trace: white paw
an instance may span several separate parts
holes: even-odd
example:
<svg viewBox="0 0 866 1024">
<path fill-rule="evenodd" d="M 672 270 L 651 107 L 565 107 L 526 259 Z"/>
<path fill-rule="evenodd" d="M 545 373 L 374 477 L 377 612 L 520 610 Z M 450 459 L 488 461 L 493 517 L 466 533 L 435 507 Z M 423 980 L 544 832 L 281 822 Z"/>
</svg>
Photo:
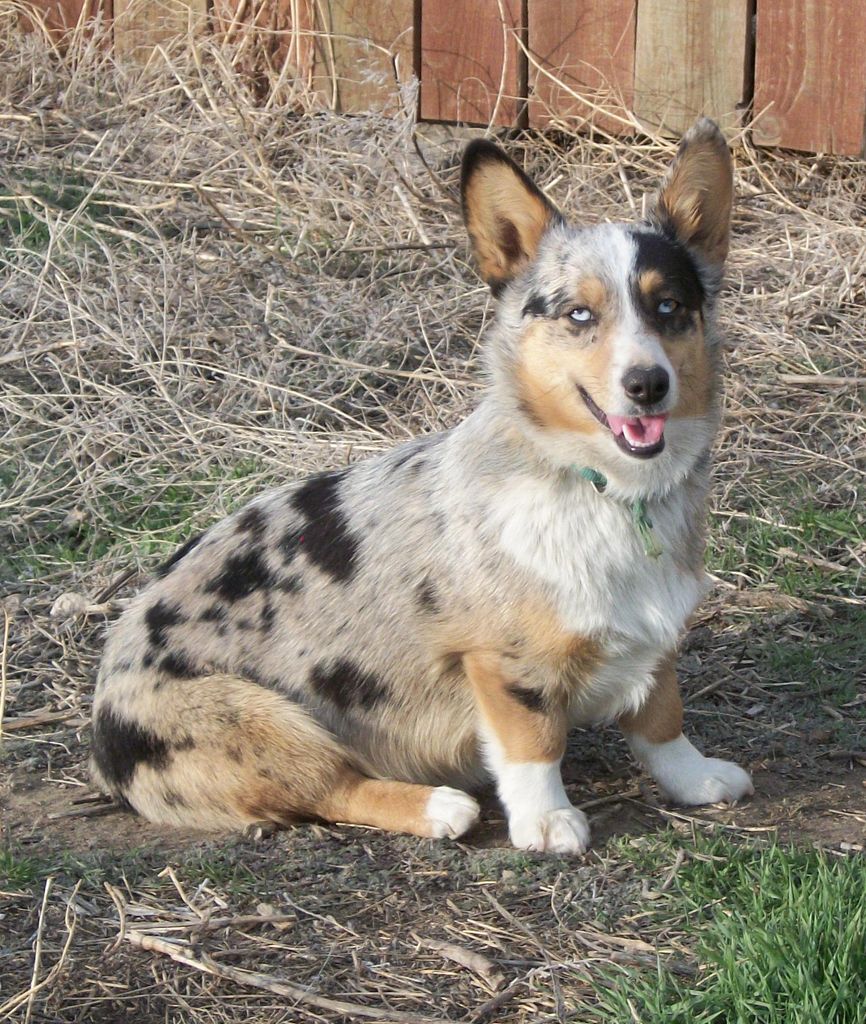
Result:
<svg viewBox="0 0 866 1024">
<path fill-rule="evenodd" d="M 754 787 L 748 773 L 733 762 L 712 758 L 701 758 L 700 762 L 690 766 L 690 770 L 679 777 L 660 784 L 665 795 L 675 803 L 687 806 L 721 803 L 735 803 L 742 798 L 754 794 Z"/>
<path fill-rule="evenodd" d="M 584 813 L 572 806 L 548 811 L 536 817 L 524 817 L 512 818 L 509 824 L 511 841 L 516 848 L 536 852 L 545 852 L 570 855 L 579 855 L 585 852 L 589 845 L 590 833 L 588 821 Z"/>
<path fill-rule="evenodd" d="M 755 791 L 750 776 L 736 764 L 719 759 L 704 757 L 682 734 L 674 740 L 658 744 L 650 742 L 635 733 L 626 736 L 634 755 L 649 771 L 666 797 L 675 803 L 686 806 L 719 803 L 733 803 Z"/>
<path fill-rule="evenodd" d="M 426 814 L 429 824 L 431 837 L 436 838 L 450 837 L 454 839 L 469 830 L 479 820 L 480 810 L 477 801 L 464 792 L 450 787 L 441 786 L 434 789 L 427 803 Z"/>
</svg>

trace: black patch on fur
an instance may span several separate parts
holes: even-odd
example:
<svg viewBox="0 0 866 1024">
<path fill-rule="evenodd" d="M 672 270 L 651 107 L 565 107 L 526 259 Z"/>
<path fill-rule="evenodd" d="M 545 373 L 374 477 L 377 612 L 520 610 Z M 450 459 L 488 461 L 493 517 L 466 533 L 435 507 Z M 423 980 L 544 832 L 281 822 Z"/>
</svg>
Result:
<svg viewBox="0 0 866 1024">
<path fill-rule="evenodd" d="M 189 539 L 170 556 L 170 558 L 163 563 L 155 570 L 154 575 L 158 578 L 164 578 L 185 555 L 198 545 L 204 534 L 198 534 Z"/>
<path fill-rule="evenodd" d="M 532 712 L 540 713 L 546 711 L 546 701 L 544 695 L 540 690 L 524 687 L 519 684 L 516 683 L 508 685 L 507 690 L 508 694 L 526 709 Z"/>
<path fill-rule="evenodd" d="M 342 711 L 354 708 L 369 710 L 387 698 L 389 691 L 375 674 L 365 672 L 355 663 L 347 659 L 340 659 L 335 662 L 316 664 L 310 676 L 311 686 L 318 695 L 327 699 Z"/>
<path fill-rule="evenodd" d="M 95 763 L 101 774 L 112 787 L 122 789 L 129 784 L 138 765 L 144 763 L 156 769 L 163 769 L 169 764 L 170 754 L 168 743 L 156 734 L 134 722 L 120 716 L 111 707 L 103 707 L 98 712 L 94 723 L 93 746 Z"/>
<path fill-rule="evenodd" d="M 543 295 L 536 293 L 532 293 L 528 298 L 522 309 L 523 316 L 546 317 L 550 316 L 550 307 L 547 299 Z"/>
<path fill-rule="evenodd" d="M 294 559 L 297 553 L 302 531 L 297 529 L 290 529 L 283 534 L 278 543 L 277 546 L 285 562 L 288 563 Z"/>
<path fill-rule="evenodd" d="M 648 230 L 636 230 L 631 232 L 637 247 L 633 291 L 636 305 L 649 325 L 661 333 L 679 333 L 692 325 L 690 313 L 701 310 L 706 295 L 697 266 L 687 251 L 679 242 L 656 231 Z M 638 283 L 640 275 L 648 271 L 657 271 L 662 278 L 663 284 L 660 294 L 648 298 L 640 292 Z M 681 309 L 670 316 L 664 316 L 656 312 L 657 299 L 672 298 L 681 304 Z"/>
<path fill-rule="evenodd" d="M 176 791 L 172 789 L 165 789 L 163 793 L 163 800 L 166 805 L 170 807 L 181 807 L 185 808 L 189 806 L 186 800 Z"/>
<path fill-rule="evenodd" d="M 178 606 L 166 602 L 160 599 L 145 612 L 144 620 L 147 627 L 149 641 L 152 647 L 161 648 L 165 646 L 168 638 L 168 629 L 186 621 L 186 617 L 181 614 Z"/>
<path fill-rule="evenodd" d="M 416 586 L 416 600 L 419 608 L 423 611 L 432 614 L 438 614 L 441 609 L 439 598 L 435 585 L 428 575 Z"/>
<path fill-rule="evenodd" d="M 172 744 L 172 749 L 179 752 L 188 751 L 195 748 L 196 744 L 194 738 L 188 734 Z"/>
<path fill-rule="evenodd" d="M 302 587 L 302 581 L 299 575 L 292 575 L 282 579 L 276 585 L 279 590 L 286 594 L 293 594 L 298 592 Z"/>
<path fill-rule="evenodd" d="M 177 678 L 184 678 L 188 679 L 194 677 L 197 671 L 194 665 L 184 653 L 180 652 L 169 652 L 159 663 L 159 670 L 167 675 Z"/>
<path fill-rule="evenodd" d="M 237 520 L 237 532 L 250 534 L 253 540 L 257 541 L 261 540 L 265 531 L 267 524 L 267 517 L 261 509 L 256 507 L 250 507 L 243 511 L 239 516 Z"/>
<path fill-rule="evenodd" d="M 276 615 L 276 610 L 272 603 L 266 599 L 262 607 L 260 612 L 259 629 L 263 632 L 270 632 L 274 623 Z"/>
<path fill-rule="evenodd" d="M 241 764 L 243 761 L 243 754 L 241 748 L 231 745 L 226 748 L 226 754 L 229 759 L 230 760 L 237 764 Z"/>
<path fill-rule="evenodd" d="M 417 460 L 425 454 L 428 448 L 428 442 L 416 440 L 408 443 L 396 452 L 392 464 L 392 470 L 396 470 L 407 464 Z"/>
<path fill-rule="evenodd" d="M 266 589 L 273 584 L 273 577 L 258 548 L 243 552 L 231 554 L 227 557 L 219 574 L 204 587 L 204 593 L 215 593 L 228 602 L 234 603 L 247 597 L 259 589 Z"/>
<path fill-rule="evenodd" d="M 248 631 L 253 628 L 253 623 L 251 619 L 245 617 L 237 620 L 235 623 L 236 628 L 242 631 Z"/>
<path fill-rule="evenodd" d="M 346 474 L 346 470 L 324 474 L 310 478 L 293 496 L 293 506 L 305 516 L 306 522 L 299 539 L 299 545 L 313 564 L 337 582 L 347 583 L 354 574 L 358 551 L 358 539 L 350 529 L 341 505 L 338 492 L 340 484 Z"/>
<path fill-rule="evenodd" d="M 199 621 L 206 622 L 221 622 L 225 620 L 227 613 L 225 607 L 219 604 L 213 604 L 199 615 Z"/>
</svg>

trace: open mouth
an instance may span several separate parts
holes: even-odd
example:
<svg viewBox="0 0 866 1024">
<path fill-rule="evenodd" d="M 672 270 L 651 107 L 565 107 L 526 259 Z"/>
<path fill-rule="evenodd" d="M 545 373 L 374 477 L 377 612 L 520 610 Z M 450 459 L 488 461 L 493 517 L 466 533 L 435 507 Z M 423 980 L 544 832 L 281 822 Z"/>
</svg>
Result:
<svg viewBox="0 0 866 1024">
<path fill-rule="evenodd" d="M 610 430 L 617 445 L 626 453 L 637 458 L 650 458 L 661 452 L 665 445 L 664 430 L 667 414 L 632 417 L 624 417 L 605 414 L 582 387 L 577 387 L 586 405 L 600 423 Z"/>
</svg>

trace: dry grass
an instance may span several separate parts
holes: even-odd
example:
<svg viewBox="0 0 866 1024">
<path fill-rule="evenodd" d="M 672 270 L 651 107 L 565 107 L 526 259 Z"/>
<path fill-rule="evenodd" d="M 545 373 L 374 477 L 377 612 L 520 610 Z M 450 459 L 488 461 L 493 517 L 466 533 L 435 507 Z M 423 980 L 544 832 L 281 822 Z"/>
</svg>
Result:
<svg viewBox="0 0 866 1024">
<path fill-rule="evenodd" d="M 316 109 L 306 89 L 285 80 L 269 103 L 255 102 L 220 51 L 203 41 L 192 56 L 172 51 L 143 70 L 115 66 L 105 50 L 80 42 L 67 62 L 38 42 L 9 33 L 0 52 L 0 357 L 3 463 L 0 467 L 0 566 L 4 599 L 0 664 L 6 796 L 43 793 L 78 795 L 86 788 L 86 722 L 105 619 L 177 542 L 272 482 L 363 457 L 410 435 L 455 423 L 478 392 L 478 353 L 491 305 L 470 264 L 455 197 L 461 134 L 376 115 L 341 117 Z M 445 847 L 355 830 L 308 829 L 259 844 L 153 846 L 153 833 L 123 832 L 123 843 L 150 842 L 145 854 L 117 854 L 115 825 L 86 818 L 92 841 L 71 843 L 58 820 L 42 846 L 19 801 L 0 887 L 0 911 L 15 937 L 0 954 L 0 1020 L 77 1020 L 314 1021 L 338 1017 L 283 990 L 250 995 L 244 982 L 220 980 L 200 965 L 258 971 L 379 1013 L 377 1019 L 564 1020 L 591 992 L 598 962 L 653 962 L 657 943 L 686 974 L 694 969 L 680 940 L 641 933 L 641 881 L 610 847 L 578 867 L 484 847 Z M 863 516 L 866 241 L 863 164 L 758 152 L 739 148 L 735 235 L 723 316 L 730 340 L 728 411 L 715 479 L 713 563 L 720 584 L 683 663 L 701 734 L 756 759 L 778 743 L 802 769 L 823 748 L 862 753 Z M 574 218 L 588 222 L 637 214 L 675 149 L 662 138 L 630 142 L 563 134 L 553 137 L 514 136 L 507 145 Z M 141 931 L 182 945 L 186 966 L 145 953 L 125 940 Z M 576 788 L 599 774 L 604 758 L 584 739 L 569 781 Z M 617 768 L 588 795 L 626 799 L 635 781 Z M 494 975 L 455 963 L 442 943 L 487 957 Z M 830 711 L 801 701 L 813 681 Z M 775 662 L 781 638 L 789 662 Z M 157 874 L 170 858 L 177 872 Z"/>
</svg>

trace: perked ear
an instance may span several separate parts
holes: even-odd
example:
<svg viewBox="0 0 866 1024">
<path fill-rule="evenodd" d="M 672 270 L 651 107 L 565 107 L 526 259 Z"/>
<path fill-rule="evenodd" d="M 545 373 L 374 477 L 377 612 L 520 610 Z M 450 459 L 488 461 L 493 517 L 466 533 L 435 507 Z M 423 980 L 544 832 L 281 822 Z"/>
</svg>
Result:
<svg viewBox="0 0 866 1024">
<path fill-rule="evenodd" d="M 733 186 L 733 166 L 729 148 L 718 126 L 708 118 L 701 118 L 685 135 L 659 196 L 656 208 L 650 219 L 663 230 L 696 252 L 713 270 L 720 272 L 728 252 Z"/>
<path fill-rule="evenodd" d="M 525 173 L 495 145 L 485 140 L 474 140 L 466 149 L 462 163 L 461 196 L 464 219 L 481 275 L 496 295 L 535 256 L 542 236 L 551 224 L 562 221 L 561 215 Z"/>
</svg>

